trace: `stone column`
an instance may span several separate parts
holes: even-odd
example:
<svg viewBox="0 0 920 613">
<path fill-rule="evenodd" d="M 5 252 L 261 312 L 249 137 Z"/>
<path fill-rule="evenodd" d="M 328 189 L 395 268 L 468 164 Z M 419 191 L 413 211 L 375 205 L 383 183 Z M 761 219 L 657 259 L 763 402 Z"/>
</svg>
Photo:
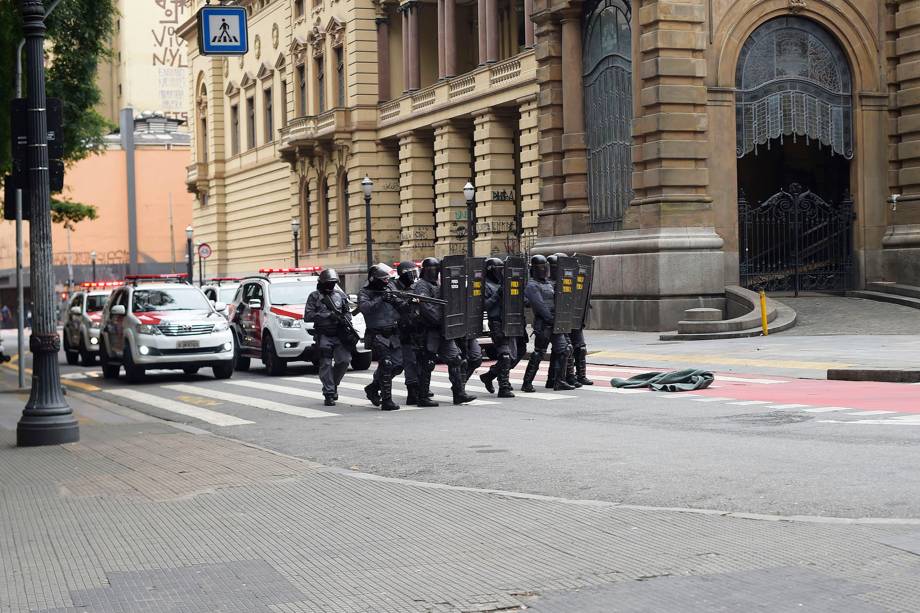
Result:
<svg viewBox="0 0 920 613">
<path fill-rule="evenodd" d="M 538 126 L 539 122 L 538 105 L 536 95 L 531 97 L 519 100 L 520 116 L 518 125 L 520 148 L 520 192 L 522 232 L 521 251 L 526 252 L 536 239 L 538 226 L 538 214 L 540 210 L 540 184 L 539 169 L 540 163 Z"/>
<path fill-rule="evenodd" d="M 487 0 L 477 0 L 478 41 L 478 62 L 480 66 L 486 63 L 487 52 L 488 48 L 487 41 L 487 25 L 488 21 L 487 14 Z"/>
<path fill-rule="evenodd" d="M 540 199 L 543 205 L 539 215 L 539 236 L 553 236 L 565 233 L 555 227 L 564 206 L 563 139 L 562 45 L 559 23 L 549 11 L 542 11 L 536 15 L 536 55 L 538 64 L 537 79 L 539 86 L 538 105 L 539 145 L 539 175 L 541 179 Z"/>
<path fill-rule="evenodd" d="M 353 244 L 349 246 L 350 264 L 364 264 L 366 249 L 365 243 L 366 235 L 364 205 L 360 184 L 366 174 L 374 181 L 371 205 L 371 224 L 374 261 L 390 264 L 398 259 L 401 221 L 398 149 L 396 143 L 376 141 L 374 130 L 355 132 L 348 163 L 349 175 L 349 192 L 353 201 L 361 204 L 353 208 L 351 216 Z"/>
<path fill-rule="evenodd" d="M 409 50 L 410 46 L 409 37 L 409 25 L 408 4 L 399 8 L 401 19 L 402 57 L 403 79 L 403 93 L 409 91 L 410 87 L 410 83 Z"/>
<path fill-rule="evenodd" d="M 486 59 L 489 63 L 498 61 L 499 57 L 499 30 L 498 7 L 498 0 L 486 0 L 486 30 L 487 38 Z"/>
<path fill-rule="evenodd" d="M 456 31 L 456 0 L 443 0 L 445 9 L 444 35 L 445 47 L 445 76 L 449 78 L 457 75 L 457 54 Z"/>
<path fill-rule="evenodd" d="M 430 136 L 415 131 L 399 134 L 400 207 L 401 229 L 400 259 L 421 259 L 431 253 L 434 243 L 434 188 L 433 165 L 434 157 L 432 140 Z"/>
<path fill-rule="evenodd" d="M 390 99 L 390 66 L 389 43 L 389 26 L 387 17 L 376 17 L 377 33 L 377 55 L 378 83 L 378 96 L 380 102 L 385 101 Z"/>
<path fill-rule="evenodd" d="M 533 0 L 524 0 L 524 23 L 525 47 L 530 48 L 534 47 L 534 24 L 532 19 L 533 9 Z"/>
<path fill-rule="evenodd" d="M 563 192 L 568 225 L 574 231 L 586 227 L 588 222 L 587 159 L 585 140 L 584 106 L 582 74 L 582 34 L 580 10 L 573 10 L 562 14 L 562 85 L 563 107 L 563 148 L 564 152 L 563 169 L 565 180 Z"/>
<path fill-rule="evenodd" d="M 471 158 L 470 153 L 473 128 L 469 122 L 455 121 L 447 121 L 434 124 L 435 195 L 436 201 L 436 220 L 437 224 L 435 250 L 436 257 L 465 253 L 466 205 L 462 189 L 465 184 L 475 178 L 471 176 Z"/>
<path fill-rule="evenodd" d="M 475 150 L 477 235 L 475 246 L 475 255 L 482 256 L 507 253 L 514 240 L 515 205 L 513 192 L 515 187 L 514 164 L 514 134 L 516 126 L 509 116 L 492 109 L 474 114 L 474 132 Z"/>
<path fill-rule="evenodd" d="M 419 38 L 419 13 L 421 6 L 418 1 L 414 1 L 408 4 L 409 16 L 409 62 L 410 90 L 417 90 L 420 86 Z"/>
<path fill-rule="evenodd" d="M 443 79 L 446 73 L 445 64 L 446 59 L 445 54 L 445 36 L 446 32 L 445 25 L 445 0 L 437 0 L 437 22 L 438 62 L 438 78 Z"/>
</svg>

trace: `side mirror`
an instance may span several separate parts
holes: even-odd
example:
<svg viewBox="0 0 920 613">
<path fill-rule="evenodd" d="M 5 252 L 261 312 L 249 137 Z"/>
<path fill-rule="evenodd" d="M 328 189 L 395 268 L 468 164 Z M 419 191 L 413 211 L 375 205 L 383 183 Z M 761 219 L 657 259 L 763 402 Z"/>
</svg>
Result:
<svg viewBox="0 0 920 613">
<path fill-rule="evenodd" d="M 212 302 L 214 309 L 218 312 L 223 312 L 227 310 L 227 304 L 222 302 Z"/>
<path fill-rule="evenodd" d="M 81 308 L 78 306 L 74 306 L 70 308 L 70 313 L 76 315 L 81 315 L 82 313 Z"/>
<path fill-rule="evenodd" d="M 115 305 L 111 307 L 110 314 L 117 316 L 122 316 L 126 314 L 126 308 L 122 305 Z"/>
<path fill-rule="evenodd" d="M 249 307 L 254 310 L 258 310 L 262 308 L 262 301 L 259 299 L 252 299 L 249 303 Z"/>
</svg>

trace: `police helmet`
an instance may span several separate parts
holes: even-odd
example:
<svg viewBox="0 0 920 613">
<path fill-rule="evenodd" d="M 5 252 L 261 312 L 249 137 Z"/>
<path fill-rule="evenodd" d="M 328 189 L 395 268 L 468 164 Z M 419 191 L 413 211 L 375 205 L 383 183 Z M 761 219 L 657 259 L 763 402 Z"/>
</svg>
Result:
<svg viewBox="0 0 920 613">
<path fill-rule="evenodd" d="M 547 259 L 545 256 L 537 254 L 532 256 L 530 260 L 530 273 L 531 277 L 541 280 L 545 280 L 548 270 L 548 264 Z"/>
<path fill-rule="evenodd" d="M 400 280 L 407 287 L 412 285 L 418 277 L 418 267 L 414 261 L 402 261 L 397 266 L 397 273 Z"/>
<path fill-rule="evenodd" d="M 427 257 L 422 261 L 421 270 L 421 274 L 422 278 L 430 283 L 437 283 L 440 271 L 440 263 L 438 259 L 434 257 Z"/>
<path fill-rule="evenodd" d="M 485 272 L 487 277 L 496 282 L 501 282 L 504 264 L 500 258 L 495 257 L 486 258 L 484 265 Z"/>
<path fill-rule="evenodd" d="M 369 285 L 375 289 L 381 289 L 385 288 L 389 281 L 393 269 L 381 262 L 370 267 L 368 274 Z"/>
<path fill-rule="evenodd" d="M 320 291 L 324 293 L 331 293 L 334 291 L 335 287 L 340 281 L 338 276 L 335 270 L 330 268 L 331 269 L 324 269 L 319 276 L 317 286 Z"/>
</svg>

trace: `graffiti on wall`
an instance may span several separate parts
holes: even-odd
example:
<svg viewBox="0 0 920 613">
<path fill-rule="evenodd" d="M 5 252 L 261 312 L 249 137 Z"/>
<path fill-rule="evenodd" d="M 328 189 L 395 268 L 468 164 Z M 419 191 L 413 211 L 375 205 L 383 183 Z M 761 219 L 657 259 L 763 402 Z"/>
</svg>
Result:
<svg viewBox="0 0 920 613">
<path fill-rule="evenodd" d="M 177 34 L 176 29 L 190 14 L 191 9 L 187 0 L 151 0 L 156 8 L 156 21 L 150 29 L 152 52 L 152 65 L 157 71 L 157 89 L 160 101 L 160 110 L 165 111 L 168 115 L 187 120 L 187 92 L 189 72 L 185 42 Z"/>
</svg>

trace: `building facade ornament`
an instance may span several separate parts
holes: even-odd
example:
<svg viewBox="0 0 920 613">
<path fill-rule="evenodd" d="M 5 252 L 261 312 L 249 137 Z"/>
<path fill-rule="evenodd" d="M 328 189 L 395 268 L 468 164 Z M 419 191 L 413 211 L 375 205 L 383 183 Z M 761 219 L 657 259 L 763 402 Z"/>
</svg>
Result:
<svg viewBox="0 0 920 613">
<path fill-rule="evenodd" d="M 272 40 L 272 48 L 277 49 L 279 45 L 280 34 L 278 25 L 275 23 L 272 27 L 272 34 L 271 32 Z"/>
<path fill-rule="evenodd" d="M 797 14 L 801 12 L 807 8 L 806 0 L 789 0 L 789 9 L 793 14 Z"/>
</svg>

